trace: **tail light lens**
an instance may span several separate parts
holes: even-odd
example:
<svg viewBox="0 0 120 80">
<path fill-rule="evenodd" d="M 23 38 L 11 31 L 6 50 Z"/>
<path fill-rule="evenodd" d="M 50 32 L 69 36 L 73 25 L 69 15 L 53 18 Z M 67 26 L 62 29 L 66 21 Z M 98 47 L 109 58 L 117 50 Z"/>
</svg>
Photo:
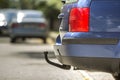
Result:
<svg viewBox="0 0 120 80">
<path fill-rule="evenodd" d="M 15 28 L 19 26 L 18 23 L 13 23 L 12 26 L 12 28 Z"/>
<path fill-rule="evenodd" d="M 90 12 L 89 8 L 74 8 L 70 11 L 69 24 L 69 31 L 72 32 L 88 32 L 89 30 L 89 10 Z"/>
<path fill-rule="evenodd" d="M 46 27 L 46 24 L 44 23 L 40 23 L 39 26 L 42 27 Z"/>
</svg>

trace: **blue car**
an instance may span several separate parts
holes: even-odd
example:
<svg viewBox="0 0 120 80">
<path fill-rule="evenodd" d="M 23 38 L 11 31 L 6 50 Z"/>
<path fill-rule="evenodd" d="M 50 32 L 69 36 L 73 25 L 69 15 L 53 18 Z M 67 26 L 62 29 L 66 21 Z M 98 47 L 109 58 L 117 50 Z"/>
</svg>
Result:
<svg viewBox="0 0 120 80">
<path fill-rule="evenodd" d="M 59 28 L 59 34 L 56 40 L 56 44 L 54 46 L 54 51 L 57 58 L 64 66 L 67 65 L 75 67 L 76 69 L 80 69 L 96 71 L 101 71 L 108 72 L 113 74 L 117 74 L 113 76 L 117 79 L 116 80 L 120 79 L 120 0 L 62 0 L 64 4 L 60 14 L 58 17 L 61 21 L 61 24 Z"/>
</svg>

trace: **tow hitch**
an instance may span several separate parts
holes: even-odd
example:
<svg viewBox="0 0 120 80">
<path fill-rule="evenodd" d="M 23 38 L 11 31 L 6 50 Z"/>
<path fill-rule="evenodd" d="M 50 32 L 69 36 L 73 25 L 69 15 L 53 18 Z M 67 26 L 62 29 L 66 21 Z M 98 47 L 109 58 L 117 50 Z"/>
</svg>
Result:
<svg viewBox="0 0 120 80">
<path fill-rule="evenodd" d="M 71 66 L 67 65 L 64 65 L 63 63 L 63 65 L 50 61 L 48 57 L 48 52 L 46 52 L 48 51 L 44 52 L 46 62 L 52 65 L 62 69 L 69 70 L 71 69 Z"/>
</svg>

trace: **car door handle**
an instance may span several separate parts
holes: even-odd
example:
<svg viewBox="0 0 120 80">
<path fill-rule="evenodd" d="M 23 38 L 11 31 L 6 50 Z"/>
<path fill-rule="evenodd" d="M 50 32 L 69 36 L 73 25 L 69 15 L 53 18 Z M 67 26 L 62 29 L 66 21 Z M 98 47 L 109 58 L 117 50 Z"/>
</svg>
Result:
<svg viewBox="0 0 120 80">
<path fill-rule="evenodd" d="M 64 13 L 61 13 L 58 15 L 58 19 L 64 18 Z"/>
</svg>

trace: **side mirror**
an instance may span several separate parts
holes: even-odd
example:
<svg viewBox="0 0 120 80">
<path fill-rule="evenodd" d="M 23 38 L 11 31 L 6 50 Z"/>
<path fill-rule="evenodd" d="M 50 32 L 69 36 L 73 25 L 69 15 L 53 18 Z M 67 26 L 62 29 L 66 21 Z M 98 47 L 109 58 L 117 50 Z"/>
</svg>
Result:
<svg viewBox="0 0 120 80">
<path fill-rule="evenodd" d="M 64 5 L 66 2 L 66 0 L 61 0 L 61 1 Z"/>
</svg>

